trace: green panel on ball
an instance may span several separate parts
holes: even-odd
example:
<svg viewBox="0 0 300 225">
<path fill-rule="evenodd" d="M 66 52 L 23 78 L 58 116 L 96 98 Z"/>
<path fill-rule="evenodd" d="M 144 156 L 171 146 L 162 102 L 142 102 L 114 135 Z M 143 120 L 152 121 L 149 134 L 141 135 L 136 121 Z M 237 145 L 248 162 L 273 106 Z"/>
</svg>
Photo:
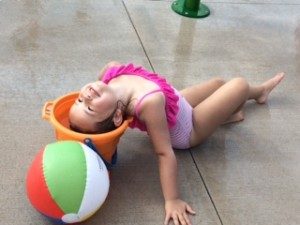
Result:
<svg viewBox="0 0 300 225">
<path fill-rule="evenodd" d="M 81 147 L 80 143 L 72 141 L 62 141 L 50 144 L 46 146 L 43 159 L 43 169 L 46 182 L 50 193 L 52 197 L 62 210 L 66 213 L 77 213 L 80 207 L 82 199 L 84 194 L 86 183 L 86 161 L 84 152 Z"/>
</svg>

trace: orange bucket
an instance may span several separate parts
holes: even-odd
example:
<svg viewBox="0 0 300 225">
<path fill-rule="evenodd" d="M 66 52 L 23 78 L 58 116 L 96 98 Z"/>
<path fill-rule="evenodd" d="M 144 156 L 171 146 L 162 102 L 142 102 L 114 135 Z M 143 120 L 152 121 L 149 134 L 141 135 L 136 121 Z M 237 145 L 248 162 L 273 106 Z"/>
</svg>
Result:
<svg viewBox="0 0 300 225">
<path fill-rule="evenodd" d="M 69 128 L 69 121 L 68 117 L 69 111 L 78 96 L 79 92 L 73 92 L 59 98 L 53 101 L 47 101 L 44 106 L 42 112 L 42 118 L 50 122 L 54 126 L 55 130 L 56 140 L 74 140 L 79 141 L 84 143 L 85 139 L 91 139 L 93 143 L 97 150 L 103 158 L 107 161 L 111 163 L 112 157 L 116 151 L 119 140 L 127 128 L 129 124 L 132 120 L 132 118 L 123 121 L 122 125 L 114 130 L 106 133 L 98 134 L 86 134 L 80 133 L 73 131 Z"/>
</svg>

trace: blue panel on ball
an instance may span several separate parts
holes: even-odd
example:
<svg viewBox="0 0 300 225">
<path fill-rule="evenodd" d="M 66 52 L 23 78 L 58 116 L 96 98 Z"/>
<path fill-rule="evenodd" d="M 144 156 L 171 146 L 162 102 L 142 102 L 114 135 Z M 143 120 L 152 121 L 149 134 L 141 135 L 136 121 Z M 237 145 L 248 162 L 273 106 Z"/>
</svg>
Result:
<svg viewBox="0 0 300 225">
<path fill-rule="evenodd" d="M 53 223 L 56 224 L 68 224 L 64 222 L 60 219 L 53 218 L 41 213 L 41 214 Z"/>
</svg>

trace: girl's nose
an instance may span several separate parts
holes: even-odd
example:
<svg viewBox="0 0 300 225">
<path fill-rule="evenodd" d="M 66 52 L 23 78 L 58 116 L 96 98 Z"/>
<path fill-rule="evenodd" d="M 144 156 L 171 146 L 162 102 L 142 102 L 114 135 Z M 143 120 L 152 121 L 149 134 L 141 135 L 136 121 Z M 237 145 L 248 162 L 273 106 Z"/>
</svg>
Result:
<svg viewBox="0 0 300 225">
<path fill-rule="evenodd" d="M 91 100 L 91 96 L 90 93 L 86 92 L 83 92 L 81 96 L 82 97 L 84 101 L 87 101 Z"/>
</svg>

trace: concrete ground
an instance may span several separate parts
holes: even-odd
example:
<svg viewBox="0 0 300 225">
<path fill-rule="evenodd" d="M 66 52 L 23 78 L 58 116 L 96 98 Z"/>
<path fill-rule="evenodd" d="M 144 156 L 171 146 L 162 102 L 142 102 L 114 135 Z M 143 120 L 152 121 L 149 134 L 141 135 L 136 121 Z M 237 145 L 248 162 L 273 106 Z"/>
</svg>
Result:
<svg viewBox="0 0 300 225">
<path fill-rule="evenodd" d="M 258 84 L 280 71 L 286 72 L 286 78 L 272 94 L 268 104 L 260 106 L 250 101 L 245 108 L 245 122 L 223 126 L 201 146 L 185 151 L 176 151 L 179 168 L 179 183 L 182 198 L 191 204 L 198 214 L 192 218 L 193 224 L 226 225 L 300 225 L 300 152 L 300 4 L 299 0 L 206 0 L 206 4 L 211 10 L 211 15 L 204 19 L 190 19 L 179 16 L 170 9 L 171 1 L 130 0 L 72 1 L 15 1 L 1 0 L 0 5 L 0 70 L 1 148 L 0 225 L 51 224 L 33 209 L 26 198 L 25 179 L 28 167 L 39 149 L 55 140 L 52 126 L 41 118 L 41 110 L 45 102 L 80 88 L 84 84 L 95 79 L 100 68 L 109 61 L 135 62 L 166 76 L 178 89 L 218 76 L 229 79 L 241 74 L 254 84 Z M 112 172 L 110 192 L 106 202 L 98 212 L 83 224 L 113 225 L 149 225 L 164 224 L 164 206 L 161 192 L 156 159 L 147 136 L 134 130 L 128 130 L 119 143 L 119 162 Z"/>
</svg>

